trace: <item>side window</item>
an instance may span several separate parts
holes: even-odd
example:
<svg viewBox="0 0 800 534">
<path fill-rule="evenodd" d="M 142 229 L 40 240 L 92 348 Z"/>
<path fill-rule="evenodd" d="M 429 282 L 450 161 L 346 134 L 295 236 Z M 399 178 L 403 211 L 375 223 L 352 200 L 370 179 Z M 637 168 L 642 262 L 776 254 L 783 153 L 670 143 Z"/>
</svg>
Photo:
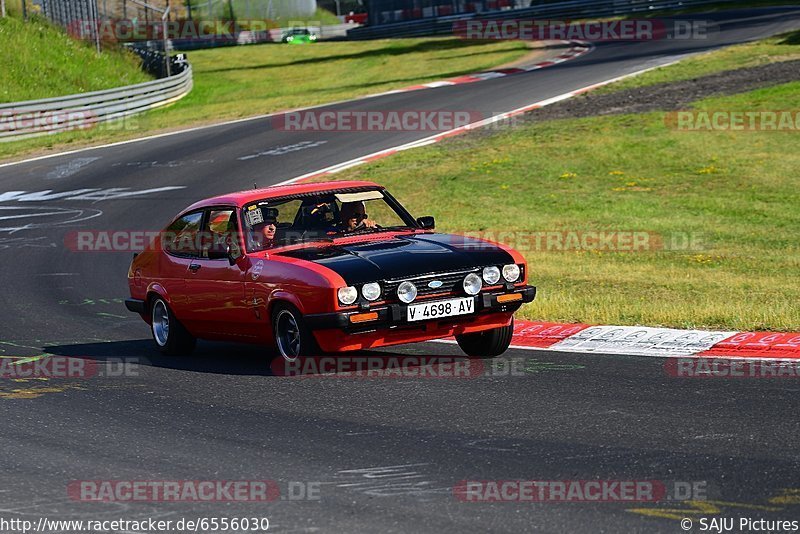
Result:
<svg viewBox="0 0 800 534">
<path fill-rule="evenodd" d="M 189 257 L 195 257 L 199 255 L 199 241 L 203 212 L 201 211 L 188 214 L 180 218 L 167 228 L 163 237 L 163 248 L 169 253 L 180 256 Z"/>
<path fill-rule="evenodd" d="M 210 209 L 207 226 L 207 230 L 203 235 L 201 258 L 209 258 L 209 251 L 213 250 L 218 253 L 225 253 L 229 245 L 233 250 L 238 247 L 236 212 L 233 208 Z"/>
<path fill-rule="evenodd" d="M 245 235 L 247 239 L 247 247 L 250 252 L 255 252 L 291 242 L 303 233 L 303 218 L 300 211 L 303 202 L 299 200 L 289 200 L 275 203 L 265 202 L 248 206 L 244 209 Z"/>
</svg>

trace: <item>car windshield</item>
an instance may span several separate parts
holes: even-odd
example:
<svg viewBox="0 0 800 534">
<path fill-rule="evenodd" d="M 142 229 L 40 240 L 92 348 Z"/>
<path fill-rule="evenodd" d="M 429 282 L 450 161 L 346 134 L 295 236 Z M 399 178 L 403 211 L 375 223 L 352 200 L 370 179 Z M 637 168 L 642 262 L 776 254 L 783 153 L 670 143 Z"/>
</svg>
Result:
<svg viewBox="0 0 800 534">
<path fill-rule="evenodd" d="M 244 207 L 243 218 L 245 225 L 248 251 L 253 252 L 281 246 L 314 241 L 330 241 L 334 238 L 365 233 L 375 233 L 407 228 L 417 228 L 415 221 L 400 204 L 384 191 L 378 190 L 325 192 L 317 195 L 306 195 L 256 201 Z"/>
</svg>

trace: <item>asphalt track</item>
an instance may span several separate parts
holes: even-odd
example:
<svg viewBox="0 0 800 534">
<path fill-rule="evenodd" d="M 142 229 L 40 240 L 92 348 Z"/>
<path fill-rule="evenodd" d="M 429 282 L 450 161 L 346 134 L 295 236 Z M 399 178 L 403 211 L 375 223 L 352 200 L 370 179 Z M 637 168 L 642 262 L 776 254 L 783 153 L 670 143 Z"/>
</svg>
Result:
<svg viewBox="0 0 800 534">
<path fill-rule="evenodd" d="M 64 235 L 71 230 L 156 230 L 188 203 L 217 193 L 270 184 L 426 136 L 432 132 L 386 133 L 293 133 L 271 129 L 268 119 L 260 119 L 2 167 L 0 193 L 89 190 L 53 199 L 0 195 L 0 262 L 4 278 L 0 347 L 5 357 L 51 354 L 89 357 L 104 363 L 120 358 L 139 363 L 135 376 L 0 383 L 2 414 L 0 490 L 0 519 L 115 519 L 226 517 L 268 517 L 275 532 L 681 531 L 679 518 L 705 516 L 800 519 L 798 385 L 793 380 L 692 380 L 669 378 L 662 359 L 551 353 L 513 350 L 475 379 L 423 379 L 283 378 L 271 376 L 258 348 L 202 342 L 193 359 L 165 359 L 151 350 L 147 327 L 120 304 L 126 294 L 127 253 L 73 253 L 64 247 Z M 551 68 L 478 83 L 381 96 L 331 107 L 352 110 L 472 110 L 487 114 L 514 109 L 702 50 L 766 36 L 800 26 L 800 8 L 715 14 L 722 31 L 712 40 L 604 44 L 583 57 Z M 465 503 L 454 497 L 453 487 L 461 480 L 644 480 L 704 482 L 706 501 L 699 503 Z M 66 488 L 72 480 L 275 480 L 286 493 L 289 483 L 319 483 L 319 499 L 262 503 L 96 503 L 71 501 Z M 427 343 L 384 352 L 392 354 L 460 354 L 454 345 Z M 120 198 L 114 187 L 139 191 L 168 187 L 177 189 Z M 301 150 L 252 155 L 309 141 L 325 143 Z"/>
</svg>

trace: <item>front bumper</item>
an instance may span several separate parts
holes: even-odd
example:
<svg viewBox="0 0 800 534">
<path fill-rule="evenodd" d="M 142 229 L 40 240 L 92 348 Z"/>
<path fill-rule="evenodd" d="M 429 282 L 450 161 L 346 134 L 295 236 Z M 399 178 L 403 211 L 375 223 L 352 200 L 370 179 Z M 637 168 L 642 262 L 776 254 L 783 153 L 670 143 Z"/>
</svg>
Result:
<svg viewBox="0 0 800 534">
<path fill-rule="evenodd" d="M 469 321 L 477 316 L 495 312 L 500 313 L 513 313 L 524 303 L 534 301 L 537 289 L 533 286 L 526 286 L 503 292 L 491 292 L 480 294 L 474 297 L 475 301 L 474 306 L 475 314 L 435 318 L 428 321 L 408 322 L 407 317 L 407 304 L 394 304 L 362 310 L 305 315 L 304 319 L 309 328 L 314 331 L 336 329 L 353 334 L 372 331 L 379 329 L 404 327 L 411 328 L 419 328 L 430 322 L 444 322 L 456 323 L 460 321 Z M 377 319 L 358 323 L 352 323 L 351 316 L 369 313 L 377 313 Z M 520 300 L 508 302 L 498 302 L 498 297 L 521 294 Z M 417 304 L 428 302 L 428 299 L 412 303 Z M 432 299 L 431 302 L 445 299 Z"/>
</svg>

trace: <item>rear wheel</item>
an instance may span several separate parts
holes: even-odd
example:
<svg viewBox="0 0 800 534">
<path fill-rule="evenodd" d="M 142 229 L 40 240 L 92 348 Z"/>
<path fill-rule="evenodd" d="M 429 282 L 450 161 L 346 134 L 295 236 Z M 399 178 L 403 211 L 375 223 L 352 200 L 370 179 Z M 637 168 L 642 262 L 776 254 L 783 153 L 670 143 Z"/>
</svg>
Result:
<svg viewBox="0 0 800 534">
<path fill-rule="evenodd" d="M 190 355 L 193 351 L 196 344 L 196 340 L 183 326 L 176 318 L 165 301 L 161 298 L 157 298 L 152 301 L 151 313 L 152 323 L 151 328 L 154 342 L 159 351 L 168 355 Z"/>
<path fill-rule="evenodd" d="M 310 330 L 306 325 L 300 312 L 294 307 L 288 304 L 276 304 L 272 316 L 272 323 L 276 346 L 278 354 L 286 361 L 293 362 L 299 357 L 319 354 L 319 348 Z"/>
<path fill-rule="evenodd" d="M 455 337 L 459 346 L 467 355 L 472 357 L 491 358 L 501 355 L 509 348 L 513 334 L 514 322 L 512 317 L 511 323 L 507 326 L 476 333 L 456 335 Z"/>
</svg>

